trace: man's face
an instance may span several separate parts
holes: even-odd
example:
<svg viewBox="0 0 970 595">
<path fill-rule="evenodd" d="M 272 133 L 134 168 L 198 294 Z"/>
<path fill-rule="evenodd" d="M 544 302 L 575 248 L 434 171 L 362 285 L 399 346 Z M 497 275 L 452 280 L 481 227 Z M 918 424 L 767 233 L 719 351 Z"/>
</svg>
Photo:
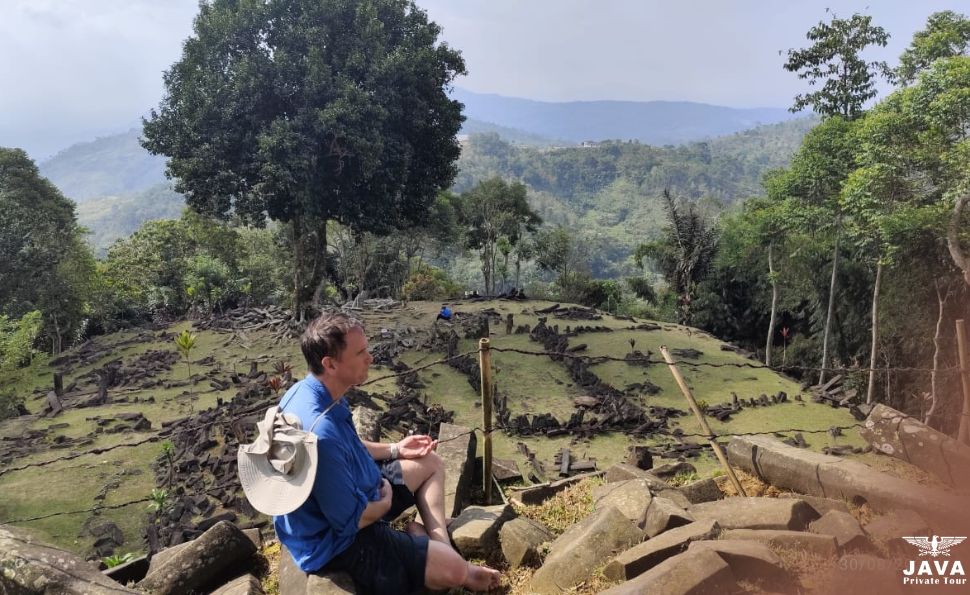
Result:
<svg viewBox="0 0 970 595">
<path fill-rule="evenodd" d="M 325 370 L 331 373 L 332 378 L 339 383 L 348 387 L 358 385 L 367 379 L 369 367 L 373 360 L 368 350 L 368 341 L 363 331 L 359 328 L 354 328 L 345 335 L 346 346 L 338 358 L 323 358 L 329 361 L 332 367 L 328 369 L 325 360 Z"/>
</svg>

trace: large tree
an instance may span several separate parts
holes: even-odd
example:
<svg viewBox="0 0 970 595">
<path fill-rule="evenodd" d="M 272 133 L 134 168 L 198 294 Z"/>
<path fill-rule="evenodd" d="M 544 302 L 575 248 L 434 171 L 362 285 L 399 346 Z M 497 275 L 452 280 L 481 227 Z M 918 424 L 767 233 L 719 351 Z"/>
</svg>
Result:
<svg viewBox="0 0 970 595">
<path fill-rule="evenodd" d="M 543 221 L 528 203 L 526 186 L 519 182 L 508 183 L 497 177 L 479 183 L 476 187 L 461 195 L 459 203 L 460 221 L 464 229 L 467 248 L 479 251 L 485 293 L 495 294 L 495 273 L 497 269 L 498 243 L 503 238 L 510 248 L 517 246 L 527 232 L 534 232 Z"/>
<path fill-rule="evenodd" d="M 787 50 L 788 60 L 784 66 L 786 70 L 798 73 L 799 78 L 808 80 L 811 87 L 823 82 L 820 90 L 797 95 L 791 110 L 797 112 L 807 107 L 824 116 L 841 116 L 846 119 L 854 119 L 863 113 L 865 103 L 876 96 L 875 82 L 879 75 L 892 79 L 892 72 L 884 61 L 865 61 L 860 54 L 871 45 L 886 46 L 890 36 L 883 28 L 872 24 L 870 15 L 853 14 L 849 19 L 841 19 L 834 15 L 829 23 L 823 21 L 809 29 L 806 36 L 813 44 L 808 48 Z"/>
<path fill-rule="evenodd" d="M 216 216 L 234 215 L 259 225 L 266 217 L 290 224 L 294 258 L 293 273 L 294 308 L 299 312 L 326 275 L 326 224 L 331 219 L 361 231 L 381 232 L 422 220 L 438 192 L 452 183 L 460 148 L 455 138 L 462 121 L 460 102 L 450 100 L 446 93 L 455 76 L 465 72 L 460 54 L 439 41 L 440 28 L 409 0 L 213 0 L 201 3 L 192 36 L 184 44 L 182 57 L 163 75 L 167 93 L 160 106 L 144 123 L 145 145 L 151 152 L 168 156 L 168 172 L 193 209 Z"/>
<path fill-rule="evenodd" d="M 76 336 L 86 316 L 87 299 L 94 270 L 93 259 L 82 238 L 82 230 L 77 224 L 74 203 L 68 199 L 48 180 L 40 176 L 37 167 L 23 150 L 0 148 L 0 313 L 16 318 L 32 311 L 41 311 L 43 326 L 41 331 L 54 354 L 61 352 L 65 337 Z"/>
</svg>

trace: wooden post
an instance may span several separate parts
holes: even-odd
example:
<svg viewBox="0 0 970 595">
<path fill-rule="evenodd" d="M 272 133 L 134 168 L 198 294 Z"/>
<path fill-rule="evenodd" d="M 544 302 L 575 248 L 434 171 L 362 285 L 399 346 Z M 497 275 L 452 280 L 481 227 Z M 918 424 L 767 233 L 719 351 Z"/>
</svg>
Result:
<svg viewBox="0 0 970 595">
<path fill-rule="evenodd" d="M 59 397 L 63 395 L 63 376 L 61 372 L 53 372 L 53 387 L 55 394 Z"/>
<path fill-rule="evenodd" d="M 698 420 L 703 432 L 707 435 L 712 448 L 739 495 L 745 497 L 747 495 L 734 472 L 720 446 L 716 441 L 714 435 L 688 387 L 686 382 L 676 366 L 665 345 L 660 347 L 661 352 L 670 370 L 686 399 L 691 409 Z"/>
<path fill-rule="evenodd" d="M 968 349 L 965 324 L 963 318 L 956 320 L 956 330 L 963 396 L 963 404 L 959 427 L 958 437 L 958 441 L 966 445 L 970 445 L 970 354 L 968 354 Z"/>
<path fill-rule="evenodd" d="M 490 348 L 490 342 L 488 338 L 481 338 L 479 344 L 483 422 L 484 443 L 483 460 L 483 483 L 486 505 L 490 505 L 492 501 L 492 439 L 491 435 L 492 429 L 492 398 L 493 390 Z"/>
</svg>

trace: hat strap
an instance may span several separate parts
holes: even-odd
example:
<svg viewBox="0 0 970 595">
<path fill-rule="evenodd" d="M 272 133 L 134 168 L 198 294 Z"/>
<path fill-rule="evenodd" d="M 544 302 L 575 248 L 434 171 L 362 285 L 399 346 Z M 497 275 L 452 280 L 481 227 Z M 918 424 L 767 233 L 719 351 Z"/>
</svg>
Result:
<svg viewBox="0 0 970 595">
<path fill-rule="evenodd" d="M 340 400 L 339 399 L 333 400 L 331 404 L 320 414 L 317 417 L 311 425 L 307 433 L 312 433 L 318 421 L 322 419 L 332 408 L 338 404 Z"/>
</svg>

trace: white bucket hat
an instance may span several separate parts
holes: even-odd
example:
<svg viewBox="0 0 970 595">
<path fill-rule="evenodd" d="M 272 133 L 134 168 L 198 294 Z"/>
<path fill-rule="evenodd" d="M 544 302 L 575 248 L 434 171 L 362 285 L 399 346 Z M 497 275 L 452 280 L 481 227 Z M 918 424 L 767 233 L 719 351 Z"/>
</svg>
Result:
<svg viewBox="0 0 970 595">
<path fill-rule="evenodd" d="M 298 416 L 288 413 L 280 413 L 278 406 L 268 409 L 263 420 L 257 423 L 259 434 L 253 444 L 240 445 L 237 456 L 239 478 L 246 497 L 255 509 L 265 514 L 277 516 L 291 513 L 301 506 L 309 497 L 316 475 L 318 455 L 317 446 L 317 436 L 312 432 L 303 432 Z"/>
</svg>

